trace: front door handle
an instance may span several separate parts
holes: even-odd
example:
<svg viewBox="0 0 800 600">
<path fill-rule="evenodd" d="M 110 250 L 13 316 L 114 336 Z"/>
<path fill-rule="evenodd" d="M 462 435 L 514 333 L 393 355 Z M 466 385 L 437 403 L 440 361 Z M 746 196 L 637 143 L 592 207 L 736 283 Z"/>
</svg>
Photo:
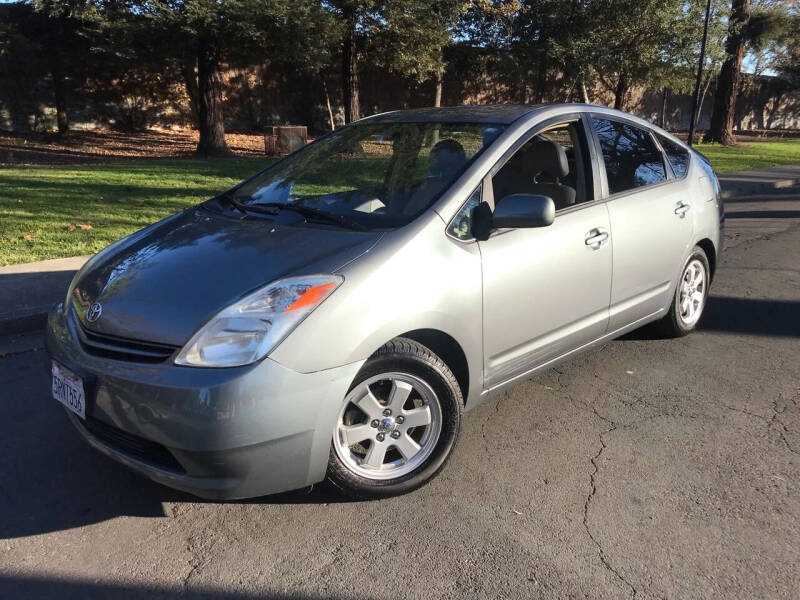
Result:
<svg viewBox="0 0 800 600">
<path fill-rule="evenodd" d="M 680 201 L 673 212 L 681 218 L 684 218 L 686 214 L 690 209 L 690 205 Z"/>
<path fill-rule="evenodd" d="M 585 240 L 585 244 L 594 250 L 598 249 L 608 240 L 609 236 L 608 232 L 601 228 L 595 228 L 587 233 Z"/>
</svg>

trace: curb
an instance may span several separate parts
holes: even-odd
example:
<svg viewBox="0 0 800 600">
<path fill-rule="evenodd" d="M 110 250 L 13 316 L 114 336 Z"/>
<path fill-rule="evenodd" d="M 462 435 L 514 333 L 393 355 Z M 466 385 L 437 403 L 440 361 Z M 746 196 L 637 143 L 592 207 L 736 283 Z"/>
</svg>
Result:
<svg viewBox="0 0 800 600">
<path fill-rule="evenodd" d="M 723 200 L 729 200 L 734 198 L 741 199 L 753 198 L 775 194 L 775 192 L 786 193 L 800 190 L 800 178 L 790 178 L 771 181 L 757 182 L 753 182 L 729 183 L 730 180 L 725 180 L 723 174 L 720 179 L 723 188 L 720 194 Z"/>
<path fill-rule="evenodd" d="M 0 335 L 18 334 L 44 328 L 46 322 L 47 314 L 58 302 L 62 301 L 73 276 L 90 256 L 80 256 L 61 259 L 55 259 L 31 263 L 0 267 Z"/>
<path fill-rule="evenodd" d="M 49 309 L 27 315 L 0 320 L 0 336 L 11 335 L 36 331 L 45 328 Z"/>
</svg>

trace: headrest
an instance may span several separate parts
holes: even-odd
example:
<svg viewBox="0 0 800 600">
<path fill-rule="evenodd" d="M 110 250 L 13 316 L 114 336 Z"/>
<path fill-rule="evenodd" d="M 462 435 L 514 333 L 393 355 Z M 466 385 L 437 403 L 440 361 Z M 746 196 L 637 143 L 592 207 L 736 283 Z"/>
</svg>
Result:
<svg viewBox="0 0 800 600">
<path fill-rule="evenodd" d="M 448 175 L 462 168 L 467 161 L 465 150 L 461 144 L 455 140 L 449 138 L 440 141 L 434 145 L 430 152 L 431 162 L 429 168 L 429 174 L 435 176 Z"/>
<path fill-rule="evenodd" d="M 531 144 L 526 154 L 526 166 L 536 175 L 541 173 L 545 173 L 558 178 L 566 176 L 569 172 L 569 167 L 567 157 L 564 148 L 559 144 L 553 141 L 545 140 L 537 140 Z"/>
</svg>

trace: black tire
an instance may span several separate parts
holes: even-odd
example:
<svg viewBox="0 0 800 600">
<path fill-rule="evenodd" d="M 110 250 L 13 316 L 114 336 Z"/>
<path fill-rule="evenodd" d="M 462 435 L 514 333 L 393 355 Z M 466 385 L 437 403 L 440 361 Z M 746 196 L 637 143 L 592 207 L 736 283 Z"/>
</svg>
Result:
<svg viewBox="0 0 800 600">
<path fill-rule="evenodd" d="M 702 317 L 702 312 L 706 306 L 711 280 L 711 273 L 708 259 L 704 250 L 696 245 L 692 252 L 683 265 L 669 311 L 665 316 L 654 324 L 660 333 L 665 337 L 675 338 L 687 335 L 693 331 Z M 703 266 L 705 275 L 703 292 L 703 300 L 700 311 L 700 315 L 694 322 L 687 324 L 681 316 L 680 304 L 681 284 L 686 272 L 687 266 L 696 260 Z"/>
<path fill-rule="evenodd" d="M 432 389 L 438 399 L 441 410 L 441 431 L 430 455 L 414 470 L 398 478 L 378 480 L 361 476 L 349 468 L 338 456 L 334 443 L 331 444 L 327 476 L 329 481 L 344 494 L 354 499 L 376 499 L 408 493 L 420 487 L 438 474 L 451 454 L 457 441 L 463 409 L 463 398 L 458 382 L 449 367 L 431 350 L 415 341 L 407 338 L 395 338 L 376 351 L 359 371 L 348 393 L 367 380 L 385 373 L 400 372 L 409 374 L 422 380 Z"/>
</svg>

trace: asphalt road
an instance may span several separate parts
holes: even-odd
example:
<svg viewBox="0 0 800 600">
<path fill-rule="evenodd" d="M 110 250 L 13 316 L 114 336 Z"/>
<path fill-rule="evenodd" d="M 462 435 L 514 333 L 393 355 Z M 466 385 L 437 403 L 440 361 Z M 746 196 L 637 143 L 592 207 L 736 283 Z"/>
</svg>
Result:
<svg viewBox="0 0 800 600">
<path fill-rule="evenodd" d="M 659 340 L 640 332 L 609 344 L 519 386 L 469 414 L 453 459 L 434 483 L 406 497 L 374 502 L 346 503 L 325 487 L 247 502 L 215 503 L 200 501 L 141 479 L 91 450 L 72 429 L 61 409 L 50 398 L 40 335 L 0 340 L 0 531 L 0 598 L 265 598 L 725 598 L 800 598 L 800 199 L 778 195 L 771 200 L 729 204 L 727 246 L 700 331 L 682 340 Z"/>
</svg>

